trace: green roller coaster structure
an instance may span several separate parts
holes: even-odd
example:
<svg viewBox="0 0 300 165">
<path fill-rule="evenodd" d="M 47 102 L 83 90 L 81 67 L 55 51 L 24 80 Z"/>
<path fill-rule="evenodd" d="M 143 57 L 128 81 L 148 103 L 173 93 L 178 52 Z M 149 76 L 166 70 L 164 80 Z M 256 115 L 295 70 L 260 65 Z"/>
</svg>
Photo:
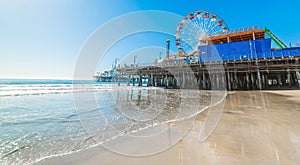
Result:
<svg viewBox="0 0 300 165">
<path fill-rule="evenodd" d="M 268 29 L 265 27 L 264 29 L 265 33 L 267 33 L 279 48 L 282 49 L 287 48 L 287 46 L 277 37 Z"/>
</svg>

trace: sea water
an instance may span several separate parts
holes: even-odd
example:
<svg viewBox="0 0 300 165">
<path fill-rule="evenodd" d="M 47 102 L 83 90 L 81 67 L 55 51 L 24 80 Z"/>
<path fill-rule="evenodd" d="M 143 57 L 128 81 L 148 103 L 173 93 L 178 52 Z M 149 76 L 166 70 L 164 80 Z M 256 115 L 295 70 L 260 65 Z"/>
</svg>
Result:
<svg viewBox="0 0 300 165">
<path fill-rule="evenodd" d="M 221 92 L 178 90 L 170 90 L 159 88 L 133 87 L 108 83 L 98 83 L 91 81 L 49 80 L 0 80 L 0 164 L 30 164 L 47 157 L 79 151 L 102 142 L 131 132 L 135 132 L 147 127 L 171 121 L 180 120 L 197 114 L 209 106 L 219 101 L 225 97 L 225 94 Z M 86 123 L 94 123 L 99 130 L 95 134 L 102 139 L 95 140 L 91 134 L 84 125 Z M 79 106 L 81 102 L 86 106 Z M 100 118 L 94 114 L 101 114 Z M 88 106 L 96 104 L 97 106 Z"/>
</svg>

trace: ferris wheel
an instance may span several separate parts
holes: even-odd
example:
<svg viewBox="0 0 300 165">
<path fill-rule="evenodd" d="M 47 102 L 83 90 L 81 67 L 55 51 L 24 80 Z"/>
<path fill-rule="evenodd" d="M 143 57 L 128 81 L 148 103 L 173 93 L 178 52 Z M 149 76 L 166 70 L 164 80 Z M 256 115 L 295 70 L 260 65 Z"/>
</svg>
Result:
<svg viewBox="0 0 300 165">
<path fill-rule="evenodd" d="M 196 52 L 197 52 L 198 46 L 203 45 L 207 45 L 208 43 L 208 39 L 213 36 L 222 33 L 226 33 L 229 29 L 225 21 L 220 17 L 214 13 L 212 12 L 201 10 L 197 10 L 184 17 L 179 23 L 176 32 L 176 46 L 178 46 L 179 50 L 180 53 L 181 51 L 186 54 L 192 54 Z"/>
</svg>

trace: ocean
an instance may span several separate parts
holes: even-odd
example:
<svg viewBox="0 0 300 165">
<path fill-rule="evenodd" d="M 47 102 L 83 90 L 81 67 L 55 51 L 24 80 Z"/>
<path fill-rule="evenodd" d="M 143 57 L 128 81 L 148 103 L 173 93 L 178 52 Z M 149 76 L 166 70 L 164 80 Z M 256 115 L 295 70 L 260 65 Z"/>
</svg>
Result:
<svg viewBox="0 0 300 165">
<path fill-rule="evenodd" d="M 79 151 L 112 139 L 157 125 L 187 118 L 194 116 L 198 114 L 208 107 L 221 101 L 226 96 L 226 92 L 221 92 L 190 90 L 177 90 L 149 87 L 134 87 L 123 84 L 119 87 L 117 84 L 105 83 L 99 83 L 92 81 L 52 80 L 18 80 L 14 79 L 10 80 L 0 80 L 0 164 L 31 164 L 45 158 Z"/>
</svg>

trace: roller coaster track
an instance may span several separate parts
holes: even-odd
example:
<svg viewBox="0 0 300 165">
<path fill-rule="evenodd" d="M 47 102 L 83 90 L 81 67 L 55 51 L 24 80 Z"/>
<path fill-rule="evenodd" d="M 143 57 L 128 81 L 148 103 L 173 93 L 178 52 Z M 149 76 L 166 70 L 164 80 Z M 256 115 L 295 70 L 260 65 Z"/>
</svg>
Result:
<svg viewBox="0 0 300 165">
<path fill-rule="evenodd" d="M 277 37 L 269 30 L 265 27 L 264 29 L 266 34 L 267 33 L 276 44 L 280 49 L 283 49 L 288 47 Z"/>
</svg>

